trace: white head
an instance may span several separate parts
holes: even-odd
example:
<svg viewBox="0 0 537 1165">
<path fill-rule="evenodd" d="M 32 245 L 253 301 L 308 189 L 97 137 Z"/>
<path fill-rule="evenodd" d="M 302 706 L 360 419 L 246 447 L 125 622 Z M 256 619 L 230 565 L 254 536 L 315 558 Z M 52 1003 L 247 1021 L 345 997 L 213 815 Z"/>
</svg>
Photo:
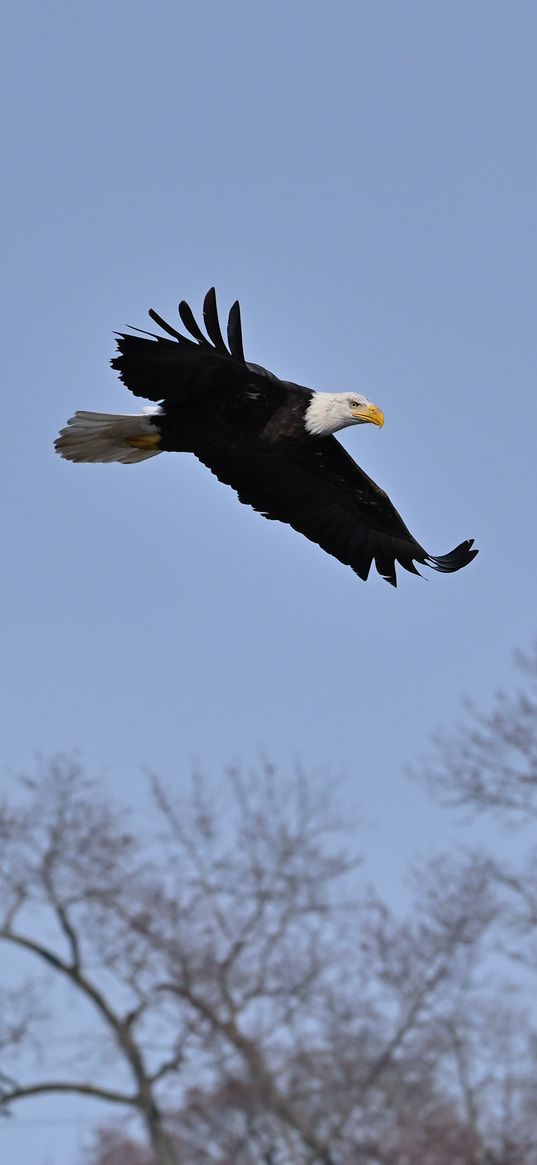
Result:
<svg viewBox="0 0 537 1165">
<path fill-rule="evenodd" d="M 381 410 L 361 394 L 349 392 L 331 394 L 320 392 L 314 392 L 305 414 L 305 426 L 308 433 L 312 436 L 327 436 L 347 426 L 366 423 L 372 423 L 380 427 L 384 422 L 384 417 Z"/>
</svg>

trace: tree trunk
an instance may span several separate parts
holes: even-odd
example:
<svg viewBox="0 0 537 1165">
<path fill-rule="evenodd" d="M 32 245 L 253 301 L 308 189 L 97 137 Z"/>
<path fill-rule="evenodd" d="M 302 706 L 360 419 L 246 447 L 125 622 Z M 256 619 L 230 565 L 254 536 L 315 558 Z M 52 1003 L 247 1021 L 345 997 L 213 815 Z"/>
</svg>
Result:
<svg viewBox="0 0 537 1165">
<path fill-rule="evenodd" d="M 156 1163 L 156 1165 L 181 1165 L 173 1141 L 165 1130 L 161 1114 L 156 1105 L 152 1105 L 144 1114 L 144 1117 Z"/>
</svg>

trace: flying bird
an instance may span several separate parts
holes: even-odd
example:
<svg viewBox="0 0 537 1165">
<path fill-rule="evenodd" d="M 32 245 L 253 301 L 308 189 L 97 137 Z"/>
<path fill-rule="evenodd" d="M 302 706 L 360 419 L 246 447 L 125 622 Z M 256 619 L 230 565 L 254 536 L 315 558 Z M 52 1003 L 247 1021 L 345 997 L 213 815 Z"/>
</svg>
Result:
<svg viewBox="0 0 537 1165">
<path fill-rule="evenodd" d="M 130 392 L 157 404 L 136 415 L 121 415 L 77 410 L 57 437 L 55 448 L 66 459 L 77 462 L 138 462 L 164 452 L 191 452 L 222 482 L 235 489 L 240 500 L 269 519 L 287 523 L 366 580 L 373 561 L 380 576 L 396 587 L 396 564 L 417 575 L 416 562 L 448 574 L 465 566 L 478 554 L 468 539 L 443 556 L 432 556 L 416 541 L 387 496 L 354 461 L 333 435 L 343 427 L 368 423 L 383 426 L 383 411 L 358 392 L 322 393 L 282 379 L 244 358 L 239 302 L 234 303 L 229 313 L 226 346 L 219 323 L 214 287 L 206 295 L 203 306 L 205 336 L 186 301 L 180 301 L 178 312 L 188 338 L 150 309 L 149 316 L 165 335 L 133 329 L 137 334 L 117 333 L 118 354 L 110 362 Z"/>
</svg>

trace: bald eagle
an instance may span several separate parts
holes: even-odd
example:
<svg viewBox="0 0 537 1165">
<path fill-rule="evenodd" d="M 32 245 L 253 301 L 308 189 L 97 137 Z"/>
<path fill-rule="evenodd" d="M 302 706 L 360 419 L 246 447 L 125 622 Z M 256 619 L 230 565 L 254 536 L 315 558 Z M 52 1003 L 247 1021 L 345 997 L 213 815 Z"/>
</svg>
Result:
<svg viewBox="0 0 537 1165">
<path fill-rule="evenodd" d="M 332 434 L 347 426 L 368 423 L 383 426 L 383 411 L 358 392 L 321 393 L 282 379 L 260 366 L 245 361 L 239 303 L 235 301 L 229 313 L 226 347 L 219 323 L 214 287 L 204 297 L 203 315 L 207 336 L 201 331 L 188 304 L 182 300 L 177 310 L 189 339 L 151 310 L 148 315 L 166 336 L 134 329 L 137 334 L 117 333 L 118 355 L 110 362 L 132 394 L 157 403 L 136 416 L 77 411 L 57 437 L 56 449 L 64 458 L 77 462 L 137 462 L 165 451 L 193 453 L 220 481 L 233 487 L 240 499 L 267 518 L 287 523 L 366 580 L 373 560 L 380 576 L 396 587 L 396 563 L 416 575 L 415 561 L 447 574 L 466 566 L 478 553 L 467 539 L 446 555 L 432 556 L 415 540 L 387 496 L 353 460 Z"/>
</svg>

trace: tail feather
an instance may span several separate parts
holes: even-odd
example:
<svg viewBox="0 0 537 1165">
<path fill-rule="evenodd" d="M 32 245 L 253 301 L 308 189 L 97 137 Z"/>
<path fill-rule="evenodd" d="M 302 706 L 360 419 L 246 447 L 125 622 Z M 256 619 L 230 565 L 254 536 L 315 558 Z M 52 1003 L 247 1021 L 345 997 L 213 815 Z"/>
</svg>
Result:
<svg viewBox="0 0 537 1165">
<path fill-rule="evenodd" d="M 156 455 L 160 452 L 159 448 L 138 448 L 129 443 L 133 440 L 158 435 L 158 429 L 153 418 L 160 410 L 148 409 L 142 414 L 131 415 L 99 413 L 79 410 L 68 421 L 55 442 L 56 451 L 66 459 L 77 462 L 120 462 L 124 464 L 135 463 Z"/>
</svg>

